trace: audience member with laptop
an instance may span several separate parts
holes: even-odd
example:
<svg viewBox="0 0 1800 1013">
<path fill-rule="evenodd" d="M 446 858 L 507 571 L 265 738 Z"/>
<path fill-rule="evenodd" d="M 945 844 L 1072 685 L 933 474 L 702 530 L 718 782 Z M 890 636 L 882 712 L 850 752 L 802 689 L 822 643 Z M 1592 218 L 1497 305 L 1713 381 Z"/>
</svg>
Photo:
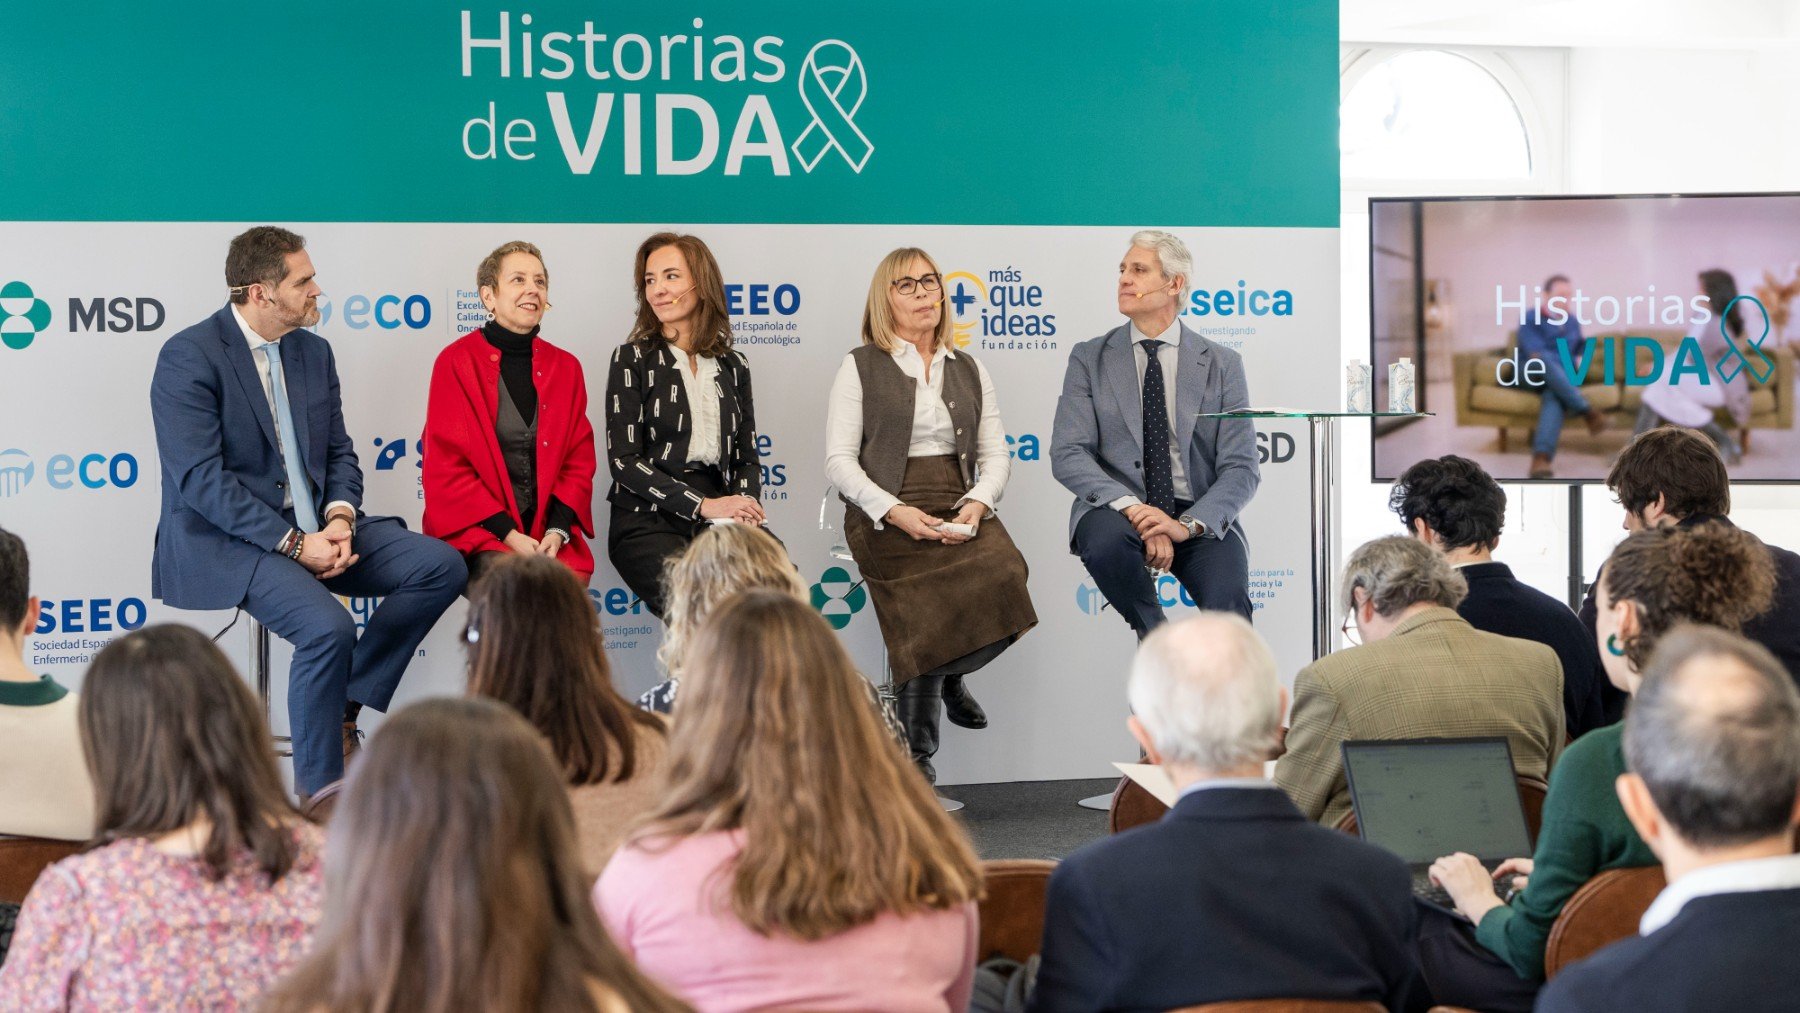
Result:
<svg viewBox="0 0 1800 1013">
<path fill-rule="evenodd" d="M 1448 891 L 1463 918 L 1423 906 L 1420 940 L 1421 964 L 1437 1002 L 1499 1012 L 1529 1011 L 1543 978 L 1543 954 L 1551 926 L 1575 891 L 1603 870 L 1656 864 L 1656 856 L 1631 826 L 1613 788 L 1626 769 L 1619 724 L 1593 731 L 1572 744 L 1550 777 L 1541 830 L 1532 858 L 1515 858 L 1492 870 L 1466 851 L 1445 855 L 1431 866 L 1431 876 Z M 1606 561 L 1596 593 L 1598 604 L 1596 634 L 1608 680 L 1627 693 L 1635 692 L 1657 642 L 1679 622 L 1701 623 L 1734 631 L 1769 607 L 1776 578 L 1769 555 L 1752 535 L 1723 523 L 1645 530 L 1625 538 Z M 1525 881 L 1509 903 L 1496 894 L 1493 878 L 1516 875 Z"/>
</svg>

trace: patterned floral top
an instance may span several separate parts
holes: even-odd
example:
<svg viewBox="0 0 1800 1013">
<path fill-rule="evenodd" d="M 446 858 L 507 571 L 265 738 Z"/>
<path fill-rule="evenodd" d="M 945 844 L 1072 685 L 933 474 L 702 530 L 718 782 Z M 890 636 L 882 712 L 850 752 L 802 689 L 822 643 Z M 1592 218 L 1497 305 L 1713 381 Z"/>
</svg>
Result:
<svg viewBox="0 0 1800 1013">
<path fill-rule="evenodd" d="M 323 830 L 310 824 L 295 827 L 300 851 L 290 872 L 271 887 L 246 852 L 223 880 L 210 882 L 203 861 L 158 852 L 145 838 L 120 841 L 52 865 L 37 880 L 25 901 L 11 950 L 0 970 L 0 1011 L 68 1010 L 73 1011 L 227 1010 L 252 1007 L 264 991 L 298 962 L 308 947 L 321 911 Z"/>
</svg>

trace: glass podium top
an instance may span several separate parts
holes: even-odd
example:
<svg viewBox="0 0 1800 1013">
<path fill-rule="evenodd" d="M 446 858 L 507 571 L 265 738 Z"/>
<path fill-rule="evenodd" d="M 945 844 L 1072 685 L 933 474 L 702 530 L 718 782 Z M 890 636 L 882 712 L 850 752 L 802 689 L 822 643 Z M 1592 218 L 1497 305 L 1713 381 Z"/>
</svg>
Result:
<svg viewBox="0 0 1800 1013">
<path fill-rule="evenodd" d="M 1272 407 L 1265 409 L 1246 409 L 1228 412 L 1200 413 L 1199 418 L 1228 419 L 1284 418 L 1418 418 L 1435 416 L 1434 412 L 1373 412 L 1319 411 L 1282 407 Z"/>
</svg>

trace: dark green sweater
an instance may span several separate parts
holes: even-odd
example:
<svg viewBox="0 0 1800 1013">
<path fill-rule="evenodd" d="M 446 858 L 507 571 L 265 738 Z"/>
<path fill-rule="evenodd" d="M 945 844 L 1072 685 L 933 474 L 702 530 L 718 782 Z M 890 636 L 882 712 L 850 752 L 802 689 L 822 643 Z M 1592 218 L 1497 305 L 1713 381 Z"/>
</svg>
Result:
<svg viewBox="0 0 1800 1013">
<path fill-rule="evenodd" d="M 1622 722 L 1587 733 L 1567 748 L 1551 774 L 1529 886 L 1508 904 L 1488 911 L 1475 931 L 1482 944 L 1508 962 L 1523 979 L 1542 980 L 1545 945 L 1553 923 L 1570 897 L 1602 870 L 1657 865 L 1659 861 L 1628 822 L 1615 793 L 1615 779 L 1626 770 L 1622 749 Z"/>
</svg>

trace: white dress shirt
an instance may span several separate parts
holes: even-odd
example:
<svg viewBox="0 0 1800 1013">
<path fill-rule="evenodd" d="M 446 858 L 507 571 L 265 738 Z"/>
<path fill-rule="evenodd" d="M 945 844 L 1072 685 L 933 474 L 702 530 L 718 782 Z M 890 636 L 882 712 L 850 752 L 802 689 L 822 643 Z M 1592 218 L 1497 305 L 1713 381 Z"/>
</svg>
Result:
<svg viewBox="0 0 1800 1013">
<path fill-rule="evenodd" d="M 879 529 L 886 514 L 902 500 L 877 485 L 859 464 L 863 424 L 861 379 L 854 358 L 846 355 L 830 390 L 826 428 L 826 476 L 839 492 L 863 510 Z M 957 353 L 940 346 L 934 354 L 928 380 L 924 362 L 912 343 L 901 341 L 891 355 L 901 370 L 915 381 L 915 398 L 908 458 L 957 454 L 951 417 L 942 397 L 944 362 Z M 977 433 L 977 480 L 957 504 L 975 501 L 987 506 L 989 515 L 1001 497 L 1010 474 L 1010 460 L 993 385 L 985 365 L 975 359 L 983 405 Z"/>
<path fill-rule="evenodd" d="M 1218 789 L 1259 789 L 1280 787 L 1267 777 L 1220 777 L 1218 778 L 1204 778 L 1186 785 L 1179 790 L 1177 801 L 1188 796 L 1205 790 Z"/>
<path fill-rule="evenodd" d="M 1181 335 L 1181 326 L 1178 316 L 1160 335 L 1145 335 L 1134 322 L 1129 325 L 1140 398 L 1148 363 L 1148 354 L 1142 343 L 1153 339 L 1164 342 L 1157 352 L 1163 379 L 1170 432 L 1169 446 L 1173 492 L 1177 502 L 1188 502 L 1193 498 L 1184 463 L 1185 448 L 1178 440 L 1176 383 Z M 1144 501 L 1135 495 L 1126 495 L 1109 502 L 1110 508 L 1122 511 Z"/>
<path fill-rule="evenodd" d="M 1782 890 L 1800 887 L 1800 855 L 1780 855 L 1771 857 L 1737 861 L 1706 867 L 1688 874 L 1664 888 L 1640 920 L 1640 935 L 1649 935 L 1673 921 L 1689 900 L 1721 894 Z"/>
<path fill-rule="evenodd" d="M 687 453 L 689 462 L 717 466 L 720 462 L 720 418 L 717 379 L 720 366 L 717 358 L 697 355 L 692 359 L 678 348 L 672 348 L 679 365 L 679 370 L 693 426 L 689 439 Z M 688 364 L 689 360 L 697 363 L 697 373 Z"/>
<path fill-rule="evenodd" d="M 261 350 L 265 345 L 278 344 L 280 339 L 268 340 L 260 336 L 248 323 L 235 304 L 231 304 L 231 311 L 250 348 L 252 360 L 255 364 L 271 416 L 277 431 L 276 447 L 280 453 L 280 417 L 275 404 L 270 372 L 266 356 Z M 347 501 L 338 500 L 327 504 L 321 514 L 321 523 L 325 523 L 332 511 L 340 507 L 349 510 L 354 517 L 355 507 Z M 284 490 L 283 508 L 293 507 L 292 490 Z M 290 367 L 284 359 L 284 373 Z M 290 412 L 295 407 L 290 403 Z M 297 444 L 301 442 L 297 435 Z"/>
</svg>

